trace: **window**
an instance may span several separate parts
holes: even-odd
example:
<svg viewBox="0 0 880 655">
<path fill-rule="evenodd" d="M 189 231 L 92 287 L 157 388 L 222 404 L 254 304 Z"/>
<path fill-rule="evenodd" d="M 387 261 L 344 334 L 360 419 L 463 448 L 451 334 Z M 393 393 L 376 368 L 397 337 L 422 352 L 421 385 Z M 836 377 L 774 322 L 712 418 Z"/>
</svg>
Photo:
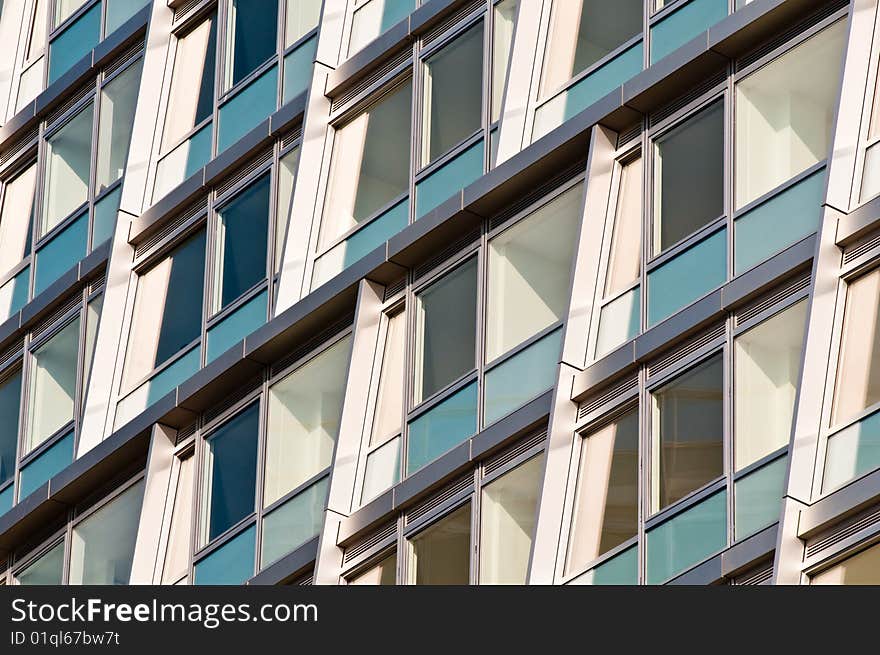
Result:
<svg viewBox="0 0 880 655">
<path fill-rule="evenodd" d="M 608 4 L 603 0 L 557 0 L 553 3 L 541 82 L 541 97 L 556 90 L 567 81 L 595 64 L 642 31 L 643 15 L 643 0 L 622 0 L 617 2 L 613 11 L 608 11 Z"/>
<path fill-rule="evenodd" d="M 357 0 L 352 20 L 351 34 L 348 55 L 352 55 L 380 35 L 405 18 L 416 9 L 417 0 Z"/>
<path fill-rule="evenodd" d="M 285 37 L 285 48 L 289 47 L 316 27 L 319 23 L 322 6 L 322 0 L 286 0 Z"/>
<path fill-rule="evenodd" d="M 22 376 L 20 370 L 0 381 L 0 416 L 5 417 L 0 426 L 0 485 L 13 478 L 15 471 L 18 442 L 19 418 L 22 384 Z M 4 508 L 0 508 L 0 513 L 4 512 Z"/>
<path fill-rule="evenodd" d="M 128 67 L 104 87 L 101 92 L 96 181 L 98 192 L 108 187 L 123 176 L 128 156 L 143 59 L 139 59 L 136 63 Z"/>
<path fill-rule="evenodd" d="M 88 200 L 91 163 L 91 155 L 93 108 L 91 104 L 80 112 L 57 132 L 47 139 L 46 179 L 44 185 L 44 195 L 43 212 L 40 234 L 46 234 L 76 209 Z"/>
<path fill-rule="evenodd" d="M 55 5 L 55 10 L 54 25 L 57 26 L 62 23 L 78 9 L 86 3 L 86 0 L 56 0 Z"/>
<path fill-rule="evenodd" d="M 231 0 L 227 19 L 226 78 L 225 88 L 231 88 L 246 77 L 276 52 L 276 46 L 278 23 L 278 0 Z"/>
<path fill-rule="evenodd" d="M 736 207 L 741 208 L 811 166 L 827 158 L 831 144 L 832 126 L 840 84 L 840 62 L 846 38 L 846 21 L 838 21 L 740 81 L 736 84 Z"/>
<path fill-rule="evenodd" d="M 419 585 L 468 585 L 470 580 L 471 516 L 470 503 L 437 522 L 411 540 L 411 583 Z"/>
<path fill-rule="evenodd" d="M 512 51 L 514 36 L 518 15 L 520 0 L 503 0 L 495 4 L 493 21 L 494 33 L 494 38 L 492 46 L 492 97 L 491 122 L 496 122 L 500 119 L 509 71 L 510 56 Z"/>
<path fill-rule="evenodd" d="M 280 273 L 281 268 L 283 251 L 293 209 L 293 191 L 297 175 L 300 153 L 298 146 L 284 155 L 279 161 L 277 210 L 276 212 L 275 247 L 275 258 L 274 273 Z"/>
<path fill-rule="evenodd" d="M 18 573 L 15 577 L 19 585 L 59 585 L 63 583 L 64 552 L 64 542 L 62 541 Z"/>
<path fill-rule="evenodd" d="M 2 209 L 0 213 L 0 277 L 4 276 L 15 268 L 31 251 L 31 241 L 36 165 L 30 165 L 21 173 L 3 184 Z"/>
<path fill-rule="evenodd" d="M 387 586 L 396 584 L 396 573 L 397 561 L 396 554 L 393 554 L 367 570 L 347 580 L 349 585 L 380 585 Z"/>
<path fill-rule="evenodd" d="M 723 401 L 724 395 L 723 358 L 717 355 L 653 392 L 653 424 L 652 509 L 657 511 L 679 500 L 723 474 Z"/>
<path fill-rule="evenodd" d="M 875 545 L 852 556 L 811 578 L 811 585 L 880 585 L 880 546 Z"/>
<path fill-rule="evenodd" d="M 582 440 L 575 503 L 568 549 L 566 569 L 568 573 L 577 572 L 590 562 L 636 536 L 638 529 L 639 429 L 639 414 L 637 409 L 627 412 L 606 425 L 590 432 Z"/>
<path fill-rule="evenodd" d="M 168 537 L 164 557 L 161 580 L 163 584 L 177 584 L 186 579 L 188 570 L 193 506 L 193 494 L 195 458 L 191 453 L 177 460 L 177 472 Z"/>
</svg>

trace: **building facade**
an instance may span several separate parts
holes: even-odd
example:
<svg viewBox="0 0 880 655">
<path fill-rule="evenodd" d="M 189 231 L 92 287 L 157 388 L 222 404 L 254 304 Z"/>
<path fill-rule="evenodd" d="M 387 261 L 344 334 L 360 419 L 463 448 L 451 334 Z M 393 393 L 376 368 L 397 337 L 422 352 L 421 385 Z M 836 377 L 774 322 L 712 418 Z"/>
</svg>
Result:
<svg viewBox="0 0 880 655">
<path fill-rule="evenodd" d="M 0 583 L 15 584 L 880 584 L 880 11 L 877 0 L 247 0 L 5 0 L 0 8 L 0 257 Z"/>
</svg>

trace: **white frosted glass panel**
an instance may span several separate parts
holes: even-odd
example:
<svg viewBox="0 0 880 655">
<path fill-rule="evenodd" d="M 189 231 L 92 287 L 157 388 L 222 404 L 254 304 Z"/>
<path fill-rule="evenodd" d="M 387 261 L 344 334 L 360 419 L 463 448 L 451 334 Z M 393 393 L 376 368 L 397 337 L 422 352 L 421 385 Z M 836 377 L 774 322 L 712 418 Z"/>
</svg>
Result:
<svg viewBox="0 0 880 655">
<path fill-rule="evenodd" d="M 492 53 L 492 98 L 491 121 L 494 122 L 500 119 L 505 89 L 507 82 L 509 63 L 520 2 L 520 0 L 504 0 L 494 6 L 494 17 Z"/>
<path fill-rule="evenodd" d="M 317 26 L 320 18 L 322 0 L 286 0 L 285 48 L 290 46 Z"/>
<path fill-rule="evenodd" d="M 22 109 L 35 98 L 39 94 L 43 87 L 43 67 L 44 59 L 40 58 L 26 70 L 22 72 L 19 81 L 19 86 L 15 109 L 16 113 Z"/>
<path fill-rule="evenodd" d="M 363 489 L 360 502 L 365 503 L 371 500 L 398 482 L 400 475 L 400 436 L 393 439 L 386 444 L 376 449 L 368 455 L 365 468 Z"/>
</svg>

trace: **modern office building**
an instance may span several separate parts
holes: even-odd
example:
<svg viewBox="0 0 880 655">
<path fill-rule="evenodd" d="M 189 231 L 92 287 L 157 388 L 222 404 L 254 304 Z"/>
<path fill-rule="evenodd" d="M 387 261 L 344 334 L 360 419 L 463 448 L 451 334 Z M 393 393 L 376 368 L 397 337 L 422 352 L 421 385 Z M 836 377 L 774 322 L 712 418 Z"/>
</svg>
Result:
<svg viewBox="0 0 880 655">
<path fill-rule="evenodd" d="M 0 5 L 0 578 L 4 584 L 827 584 L 880 582 L 880 9 L 874 0 L 7 0 Z"/>
</svg>

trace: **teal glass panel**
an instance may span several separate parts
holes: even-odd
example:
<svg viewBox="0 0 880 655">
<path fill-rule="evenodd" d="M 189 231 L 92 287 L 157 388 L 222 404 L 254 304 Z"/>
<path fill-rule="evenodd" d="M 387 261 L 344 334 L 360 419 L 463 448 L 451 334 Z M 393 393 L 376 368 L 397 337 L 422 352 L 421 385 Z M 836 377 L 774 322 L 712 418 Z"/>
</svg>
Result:
<svg viewBox="0 0 880 655">
<path fill-rule="evenodd" d="M 15 276 L 6 282 L 0 289 L 0 321 L 7 319 L 22 308 L 28 302 L 30 267 L 26 267 Z"/>
<path fill-rule="evenodd" d="M 651 28 L 651 63 L 656 62 L 697 36 L 728 15 L 728 0 L 692 0 L 683 4 L 681 8 L 674 11 Z"/>
<path fill-rule="evenodd" d="M 99 246 L 112 237 L 116 226 L 117 213 L 119 208 L 121 192 L 121 185 L 112 192 L 101 199 L 95 206 L 93 224 L 93 229 L 92 248 Z"/>
<path fill-rule="evenodd" d="M 169 153 L 158 162 L 154 187 L 153 198 L 154 202 L 160 199 L 179 184 L 194 174 L 206 164 L 211 158 L 212 125 L 209 123 Z"/>
<path fill-rule="evenodd" d="M 207 344 L 206 359 L 209 363 L 266 322 L 267 312 L 267 292 L 263 291 L 233 312 L 207 331 Z"/>
<path fill-rule="evenodd" d="M 590 106 L 641 72 L 643 63 L 643 42 L 640 41 L 607 62 L 566 90 L 545 103 L 536 110 L 532 141 L 537 140 Z"/>
<path fill-rule="evenodd" d="M 78 217 L 61 232 L 38 250 L 36 254 L 36 267 L 34 291 L 35 296 L 44 290 L 80 261 L 86 255 L 87 249 L 88 227 L 88 214 L 84 213 Z"/>
<path fill-rule="evenodd" d="M 265 516 L 263 523 L 263 533 L 261 563 L 262 568 L 278 559 L 319 534 L 322 526 L 324 511 L 326 506 L 329 483 L 329 477 L 325 477 L 301 492 Z"/>
<path fill-rule="evenodd" d="M 880 412 L 875 412 L 849 427 L 829 437 L 827 447 L 823 486 L 823 492 L 830 491 L 864 474 L 880 467 Z"/>
<path fill-rule="evenodd" d="M 784 482 L 787 466 L 787 457 L 783 456 L 736 481 L 734 486 L 735 518 L 735 540 L 740 540 L 753 534 L 777 521 L 779 517 L 784 489 Z"/>
<path fill-rule="evenodd" d="M 218 154 L 237 141 L 258 124 L 275 111 L 277 103 L 277 83 L 278 71 L 276 65 L 259 77 L 234 96 L 219 109 L 218 146 Z"/>
<path fill-rule="evenodd" d="M 485 375 L 485 409 L 484 424 L 488 425 L 505 416 L 535 397 L 554 386 L 560 357 L 562 330 L 557 329 L 492 369 Z"/>
<path fill-rule="evenodd" d="M 252 525 L 201 560 L 194 565 L 194 585 L 242 585 L 253 576 L 256 534 L 256 527 Z"/>
<path fill-rule="evenodd" d="M 428 176 L 416 184 L 416 218 L 422 217 L 462 189 L 482 176 L 483 172 L 484 145 L 482 140 L 471 146 Z"/>
<path fill-rule="evenodd" d="M 155 376 L 147 383 L 149 387 L 147 408 L 194 374 L 199 370 L 200 349 L 196 347 Z"/>
<path fill-rule="evenodd" d="M 282 104 L 285 104 L 308 89 L 312 79 L 312 73 L 317 51 L 317 34 L 304 42 L 284 58 L 284 68 L 282 98 Z"/>
<path fill-rule="evenodd" d="M 92 50 L 100 41 L 102 3 L 97 3 L 90 9 L 71 24 L 56 38 L 49 44 L 49 72 L 48 83 L 52 84 L 75 64 Z"/>
<path fill-rule="evenodd" d="M 110 35 L 119 27 L 136 14 L 141 9 L 148 4 L 151 0 L 104 0 L 107 6 L 105 24 L 105 35 Z"/>
<path fill-rule="evenodd" d="M 14 484 L 10 484 L 0 492 L 0 516 L 1 516 L 10 510 L 13 506 L 14 490 Z"/>
<path fill-rule="evenodd" d="M 652 271 L 648 275 L 648 325 L 652 326 L 675 313 L 719 286 L 725 282 L 727 273 L 727 244 L 726 229 L 722 229 L 691 247 Z"/>
<path fill-rule="evenodd" d="M 319 286 L 362 258 L 384 243 L 407 226 L 409 213 L 409 200 L 406 198 L 369 223 L 325 254 L 316 261 L 313 276 L 313 288 Z"/>
<path fill-rule="evenodd" d="M 19 477 L 19 502 L 24 499 L 67 466 L 72 463 L 74 454 L 74 433 L 70 432 L 21 469 Z"/>
<path fill-rule="evenodd" d="M 634 338 L 640 332 L 640 287 L 636 287 L 604 306 L 600 313 L 596 350 L 596 356 L 599 357 L 609 352 L 618 346 Z"/>
<path fill-rule="evenodd" d="M 725 490 L 715 494 L 647 532 L 647 584 L 660 584 L 681 573 L 692 566 L 697 564 L 724 548 L 727 542 L 727 494 Z"/>
<path fill-rule="evenodd" d="M 638 581 L 638 547 L 633 546 L 599 565 L 586 574 L 583 583 L 594 585 L 636 585 Z"/>
<path fill-rule="evenodd" d="M 762 203 L 735 220 L 735 274 L 739 275 L 780 251 L 813 233 L 818 229 L 825 182 L 825 169 L 823 168 Z"/>
<path fill-rule="evenodd" d="M 353 16 L 349 52 L 349 56 L 405 18 L 416 9 L 416 0 L 373 0 L 358 7 Z"/>
<path fill-rule="evenodd" d="M 477 422 L 477 385 L 475 381 L 436 405 L 409 424 L 409 432 L 407 466 L 408 473 L 412 473 L 439 456 L 466 440 L 476 432 Z"/>
</svg>

